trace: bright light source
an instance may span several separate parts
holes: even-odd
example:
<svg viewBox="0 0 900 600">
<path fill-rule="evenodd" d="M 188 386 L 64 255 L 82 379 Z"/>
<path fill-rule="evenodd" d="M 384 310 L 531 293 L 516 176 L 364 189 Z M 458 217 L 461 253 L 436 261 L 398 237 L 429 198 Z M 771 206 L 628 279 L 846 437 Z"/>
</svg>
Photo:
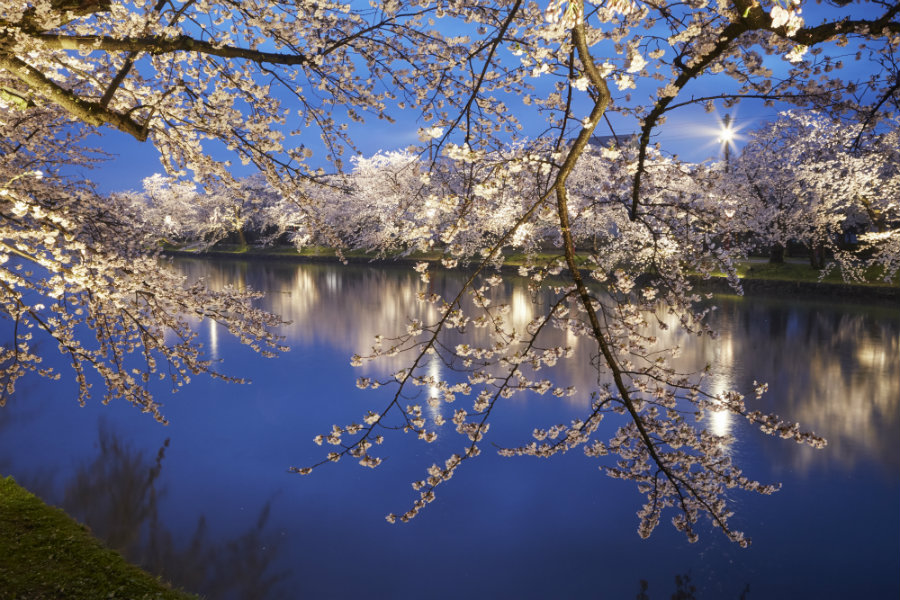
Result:
<svg viewBox="0 0 900 600">
<path fill-rule="evenodd" d="M 731 115 L 726 115 L 720 125 L 718 141 L 726 146 L 732 144 L 736 136 L 736 131 L 732 126 Z"/>
<path fill-rule="evenodd" d="M 731 148 L 734 144 L 734 140 L 738 137 L 737 131 L 738 130 L 732 127 L 733 122 L 730 114 L 726 114 L 720 124 L 718 141 L 722 147 L 726 168 L 728 170 L 730 163 L 730 152 Z"/>
<path fill-rule="evenodd" d="M 723 127 L 720 131 L 720 135 L 718 141 L 725 144 L 731 144 L 735 138 L 736 132 L 729 126 Z"/>
</svg>

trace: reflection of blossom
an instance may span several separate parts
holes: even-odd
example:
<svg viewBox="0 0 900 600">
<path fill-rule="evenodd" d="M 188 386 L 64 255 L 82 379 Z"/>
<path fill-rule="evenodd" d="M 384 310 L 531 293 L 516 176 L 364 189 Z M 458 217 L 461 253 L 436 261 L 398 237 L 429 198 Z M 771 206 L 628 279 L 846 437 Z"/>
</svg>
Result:
<svg viewBox="0 0 900 600">
<path fill-rule="evenodd" d="M 770 389 L 754 407 L 774 411 L 828 437 L 830 460 L 838 457 L 850 468 L 866 455 L 893 456 L 900 409 L 900 343 L 896 318 L 877 330 L 864 315 L 844 315 L 839 305 L 828 311 L 756 303 L 752 307 L 721 299 L 711 324 L 720 332 L 718 339 L 700 338 L 683 330 L 676 315 L 660 313 L 645 330 L 659 348 L 680 348 L 680 354 L 670 362 L 674 369 L 687 373 L 699 371 L 707 364 L 713 365 L 706 392 L 714 394 L 738 388 L 751 396 L 754 377 L 770 383 Z M 430 324 L 437 314 L 433 305 L 416 300 L 418 293 L 429 288 L 440 294 L 459 285 L 464 273 L 431 269 L 433 280 L 425 284 L 413 270 L 313 264 L 301 265 L 178 260 L 175 265 L 194 278 L 205 276 L 213 287 L 232 286 L 268 290 L 262 306 L 293 322 L 282 330 L 290 345 L 325 344 L 349 355 L 368 355 L 373 347 L 387 346 L 389 337 L 405 330 L 411 319 Z M 571 357 L 546 357 L 543 376 L 561 388 L 566 402 L 585 407 L 590 401 L 588 393 L 607 381 L 591 365 L 591 348 L 572 330 L 547 329 L 541 334 L 544 347 L 572 348 Z M 524 284 L 507 287 L 499 285 L 489 290 L 489 306 L 505 306 L 508 328 L 525 333 L 541 308 L 534 303 L 546 305 L 550 295 L 532 297 Z M 374 378 L 403 371 L 409 358 L 400 353 L 371 362 L 360 361 L 368 388 Z M 469 328 L 465 334 L 449 331 L 446 345 L 464 357 L 490 338 L 485 329 Z M 742 436 L 741 422 L 729 413 L 712 410 L 705 415 L 708 429 L 715 435 Z M 819 453 L 785 450 L 804 469 L 825 459 Z M 428 398 L 441 390 L 429 384 L 425 389 Z M 804 326 L 804 336 L 787 334 Z M 771 323 L 768 328 L 753 327 L 750 323 Z M 430 373 L 436 380 L 447 374 Z M 568 385 L 578 392 L 569 396 Z"/>
<path fill-rule="evenodd" d="M 835 347 L 811 348 L 803 356 L 809 367 L 808 389 L 804 389 L 799 382 L 791 382 L 788 398 L 797 417 L 827 433 L 833 454 L 849 468 L 853 468 L 860 459 L 867 455 L 890 456 L 896 452 L 890 446 L 896 443 L 896 434 L 892 438 L 890 432 L 897 429 L 900 410 L 900 374 L 897 337 L 877 342 L 871 336 L 858 331 L 859 323 L 844 322 L 843 326 L 862 334 L 859 339 L 856 352 L 846 355 L 835 351 Z M 811 461 L 816 459 L 801 453 L 796 457 L 802 461 Z M 835 339 L 843 339 L 847 331 L 838 330 Z M 891 463 L 898 463 L 895 456 Z"/>
<path fill-rule="evenodd" d="M 826 437 L 828 445 L 824 453 L 809 452 L 804 448 L 769 445 L 765 448 L 785 453 L 778 462 L 790 462 L 795 470 L 806 471 L 827 461 L 839 463 L 850 470 L 874 455 L 887 464 L 896 464 L 896 432 L 900 426 L 900 344 L 897 318 L 880 323 L 866 314 L 845 313 L 842 305 L 812 306 L 799 304 L 788 309 L 776 304 L 765 310 L 755 308 L 752 317 L 745 308 L 740 311 L 719 310 L 716 321 L 723 329 L 732 328 L 735 364 L 741 371 L 768 380 L 769 392 L 753 405 L 761 410 L 777 412 Z M 767 328 L 750 327 L 749 322 L 770 323 Z"/>
</svg>

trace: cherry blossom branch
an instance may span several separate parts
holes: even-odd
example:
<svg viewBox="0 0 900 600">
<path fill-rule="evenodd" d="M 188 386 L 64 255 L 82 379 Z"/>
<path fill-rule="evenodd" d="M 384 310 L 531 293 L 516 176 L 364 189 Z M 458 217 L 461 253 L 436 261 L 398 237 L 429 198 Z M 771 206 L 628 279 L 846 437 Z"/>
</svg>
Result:
<svg viewBox="0 0 900 600">
<path fill-rule="evenodd" d="M 450 479 L 457 468 L 466 461 L 481 455 L 477 445 L 488 431 L 488 421 L 499 398 L 504 397 L 505 391 L 510 389 L 510 382 L 520 371 L 522 363 L 515 363 L 501 380 L 493 385 L 497 388 L 492 394 L 490 399 L 480 413 L 481 419 L 476 423 L 466 423 L 455 416 L 454 421 L 457 425 L 458 432 L 467 434 L 471 442 L 462 456 L 455 454 L 446 461 L 444 470 L 434 465 L 429 471 L 430 477 L 426 480 L 417 481 L 413 488 L 420 492 L 420 498 L 408 512 L 398 518 L 406 523 L 428 502 L 434 498 L 434 493 L 438 486 Z M 540 334 L 547 325 L 552 322 L 555 310 L 575 294 L 575 289 L 560 296 L 551 307 L 534 330 L 530 332 L 529 337 L 522 351 L 522 355 L 526 355 L 534 348 Z M 392 523 L 398 516 L 391 513 L 386 519 Z"/>
<path fill-rule="evenodd" d="M 453 122 L 442 136 L 437 145 L 438 150 L 448 138 L 453 130 L 457 127 L 464 115 L 468 121 L 472 105 L 476 101 L 485 78 L 489 70 L 495 67 L 492 61 L 493 57 L 503 40 L 506 33 L 516 16 L 524 0 L 516 0 L 500 27 L 493 40 L 489 45 L 490 49 L 477 79 L 473 85 L 467 101 Z M 470 133 L 470 127 L 466 125 L 466 144 Z"/>
<path fill-rule="evenodd" d="M 148 133 L 146 124 L 142 125 L 135 121 L 116 112 L 102 106 L 98 103 L 90 102 L 78 97 L 72 92 L 63 88 L 48 78 L 42 73 L 19 58 L 0 53 L 0 67 L 7 70 L 23 82 L 62 108 L 76 119 L 82 122 L 96 126 L 109 124 L 141 141 L 146 140 Z"/>
<path fill-rule="evenodd" d="M 679 498 L 684 516 L 693 514 L 682 491 L 682 486 L 690 493 L 692 498 L 702 506 L 718 526 L 731 537 L 732 533 L 722 516 L 693 485 L 690 481 L 676 475 L 657 450 L 656 444 L 647 429 L 631 397 L 631 392 L 624 382 L 622 370 L 606 340 L 605 334 L 594 309 L 592 298 L 582 278 L 575 256 L 575 245 L 571 234 L 568 213 L 566 181 L 574 166 L 586 146 L 595 127 L 610 101 L 610 94 L 590 55 L 584 35 L 583 22 L 578 19 L 572 31 L 574 43 L 591 82 L 598 90 L 599 97 L 585 126 L 579 134 L 557 176 L 554 187 L 557 199 L 557 210 L 565 255 L 571 278 L 576 288 L 583 309 L 587 315 L 594 338 L 610 372 L 622 402 L 629 415 L 644 448 L 657 466 L 672 484 Z M 690 518 L 685 518 L 681 522 L 690 535 Z"/>
<path fill-rule="evenodd" d="M 89 49 L 110 52 L 144 52 L 152 55 L 188 52 L 223 58 L 233 58 L 247 60 L 253 62 L 289 66 L 310 65 L 314 64 L 314 60 L 302 54 L 270 52 L 200 40 L 187 35 L 182 35 L 175 37 L 151 36 L 140 38 L 116 38 L 107 36 L 50 34 L 45 33 L 32 36 L 48 49 L 65 50 Z"/>
<path fill-rule="evenodd" d="M 871 124 L 876 118 L 878 112 L 883 104 L 893 97 L 900 89 L 900 76 L 895 75 L 895 81 L 884 93 L 880 99 L 869 109 L 860 129 L 856 137 L 849 148 L 853 149 L 858 149 L 864 134 Z"/>
</svg>

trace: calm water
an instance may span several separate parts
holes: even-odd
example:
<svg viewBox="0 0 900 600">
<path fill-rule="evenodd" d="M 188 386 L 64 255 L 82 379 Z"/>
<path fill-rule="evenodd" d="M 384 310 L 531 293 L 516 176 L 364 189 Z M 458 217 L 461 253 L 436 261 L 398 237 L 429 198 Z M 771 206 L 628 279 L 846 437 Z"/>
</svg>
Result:
<svg viewBox="0 0 900 600">
<path fill-rule="evenodd" d="M 640 497 L 633 485 L 607 478 L 584 456 L 575 452 L 549 460 L 500 458 L 486 451 L 480 459 L 465 465 L 425 511 L 409 524 L 387 525 L 384 514 L 405 511 L 416 496 L 408 483 L 423 476 L 427 467 L 461 449 L 461 439 L 450 429 L 431 446 L 400 436 L 384 444 L 384 465 L 373 471 L 349 462 L 328 466 L 305 478 L 286 471 L 318 460 L 323 455 L 311 438 L 383 404 L 383 396 L 354 387 L 357 375 L 396 370 L 401 362 L 360 370 L 349 366 L 349 355 L 367 348 L 375 334 L 401 331 L 407 316 L 427 316 L 413 299 L 421 283 L 409 269 L 223 262 L 179 261 L 177 267 L 217 285 L 236 282 L 267 291 L 263 305 L 294 322 L 283 330 L 293 351 L 276 359 L 260 359 L 207 323 L 199 328 L 212 356 L 223 359 L 227 371 L 254 380 L 245 387 L 199 379 L 177 395 L 165 395 L 166 428 L 129 406 L 77 405 L 71 384 L 24 380 L 0 416 L 0 470 L 84 521 L 134 561 L 210 598 L 635 598 L 646 580 L 650 599 L 669 598 L 676 590 L 676 576 L 688 576 L 700 599 L 751 598 L 897 598 L 900 594 L 900 314 L 894 307 L 862 306 L 789 298 L 721 298 L 712 319 L 721 334 L 717 342 L 659 332 L 684 348 L 680 368 L 717 364 L 710 386 L 749 386 L 755 378 L 771 385 L 760 406 L 827 436 L 828 448 L 817 451 L 765 436 L 726 415 L 710 415 L 711 427 L 734 434 L 731 452 L 752 478 L 783 482 L 783 489 L 770 498 L 736 492 L 733 525 L 753 538 L 752 548 L 743 551 L 706 526 L 698 544 L 689 544 L 665 520 L 648 541 L 636 535 Z M 500 444 L 526 440 L 531 429 L 585 416 L 584 399 L 515 398 L 496 413 L 490 439 Z M 516 322 L 527 322 L 533 309 L 524 286 L 505 288 Z M 595 374 L 564 363 L 554 375 L 588 390 Z M 437 291 L 457 280 L 451 273 L 434 279 Z M 586 357 L 589 349 L 576 346 L 577 356 Z"/>
</svg>

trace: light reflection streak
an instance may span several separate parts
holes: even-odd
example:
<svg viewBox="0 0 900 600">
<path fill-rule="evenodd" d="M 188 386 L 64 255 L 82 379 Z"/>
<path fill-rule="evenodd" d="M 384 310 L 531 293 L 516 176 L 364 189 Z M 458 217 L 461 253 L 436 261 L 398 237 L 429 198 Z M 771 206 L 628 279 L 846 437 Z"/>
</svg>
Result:
<svg viewBox="0 0 900 600">
<path fill-rule="evenodd" d="M 730 436 L 733 428 L 733 415 L 729 410 L 712 410 L 708 417 L 710 425 L 709 430 L 717 436 L 727 439 L 730 439 L 725 436 Z M 726 442 L 723 440 L 723 445 L 731 446 L 731 441 Z"/>
<path fill-rule="evenodd" d="M 720 438 L 719 442 L 721 448 L 729 448 L 733 442 L 734 419 L 735 415 L 730 411 L 724 408 L 719 409 L 707 409 L 704 416 L 707 423 L 708 423 L 707 430 Z M 720 394 L 728 390 L 728 386 L 722 384 L 721 378 L 715 383 L 710 391 L 714 396 Z M 719 400 L 714 400 L 713 405 L 718 404 Z"/>
<path fill-rule="evenodd" d="M 714 366 L 706 382 L 706 391 L 714 395 L 731 389 L 745 394 L 748 409 L 774 412 L 828 438 L 828 452 L 837 452 L 849 468 L 871 453 L 895 456 L 900 420 L 900 324 L 895 316 L 879 321 L 846 312 L 842 305 L 826 305 L 827 309 L 804 309 L 800 303 L 718 300 L 720 308 L 712 314 L 712 324 L 719 332 L 719 338 L 698 337 L 680 328 L 677 315 L 659 314 L 663 327 L 653 323 L 646 332 L 658 338 L 658 348 L 680 347 L 683 351 L 669 363 L 680 373 L 698 372 L 707 364 Z M 324 265 L 266 265 L 258 262 L 250 268 L 235 266 L 241 263 L 193 261 L 178 267 L 207 278 L 212 287 L 230 284 L 268 291 L 260 306 L 294 322 L 282 330 L 290 346 L 325 344 L 347 355 L 368 354 L 376 334 L 392 335 L 405 330 L 409 317 L 432 323 L 437 315 L 435 307 L 415 299 L 425 284 L 410 270 Z M 578 393 L 561 401 L 573 408 L 589 406 L 590 392 L 607 381 L 605 373 L 590 366 L 593 344 L 578 344 L 577 335 L 547 327 L 540 340 L 542 347 L 570 346 L 575 349 L 573 356 L 540 374 L 559 384 L 575 386 Z M 534 303 L 523 285 L 494 289 L 493 306 L 509 302 L 511 324 L 522 335 L 526 324 L 551 301 L 549 294 Z M 742 436 L 756 430 L 730 412 L 711 410 L 705 415 L 710 432 L 722 436 Z M 408 366 L 409 356 L 401 355 L 364 363 L 361 372 L 379 377 Z M 486 331 L 469 327 L 464 335 L 450 330 L 444 343 L 451 348 L 460 343 L 485 344 Z M 453 291 L 462 273 L 441 271 L 431 283 L 438 294 Z M 815 453 L 789 452 L 794 468 L 805 470 L 818 460 Z M 770 391 L 759 402 L 751 396 L 753 379 L 769 383 Z M 428 365 L 429 373 L 450 378 L 456 374 L 441 371 L 436 356 Z M 434 399 L 435 389 L 423 393 Z M 473 398 L 458 398 L 456 402 L 470 402 Z M 528 395 L 515 396 L 526 402 Z M 226 344 L 225 336 L 215 343 Z"/>
<path fill-rule="evenodd" d="M 432 420 L 436 417 L 442 415 L 441 407 L 444 405 L 439 388 L 435 385 L 429 385 L 429 395 L 426 410 L 429 416 Z M 432 356 L 428 366 L 428 375 L 435 381 L 440 381 L 442 377 L 442 363 L 437 356 Z"/>
<path fill-rule="evenodd" d="M 534 317 L 534 306 L 526 290 L 519 288 L 512 289 L 512 296 L 510 300 L 512 324 L 517 331 L 523 331 L 527 325 Z"/>
<path fill-rule="evenodd" d="M 209 345 L 211 358 L 215 359 L 219 359 L 219 343 L 218 324 L 214 319 L 209 319 Z"/>
<path fill-rule="evenodd" d="M 714 352 L 715 358 L 713 362 L 716 370 L 713 377 L 710 393 L 716 396 L 735 389 L 734 375 L 735 371 L 735 352 L 733 334 L 729 331 L 721 334 L 714 346 Z M 708 411 L 707 416 L 710 425 L 708 430 L 721 438 L 720 443 L 722 447 L 729 448 L 734 440 L 732 434 L 734 427 L 734 414 L 725 408 L 721 409 Z"/>
</svg>

